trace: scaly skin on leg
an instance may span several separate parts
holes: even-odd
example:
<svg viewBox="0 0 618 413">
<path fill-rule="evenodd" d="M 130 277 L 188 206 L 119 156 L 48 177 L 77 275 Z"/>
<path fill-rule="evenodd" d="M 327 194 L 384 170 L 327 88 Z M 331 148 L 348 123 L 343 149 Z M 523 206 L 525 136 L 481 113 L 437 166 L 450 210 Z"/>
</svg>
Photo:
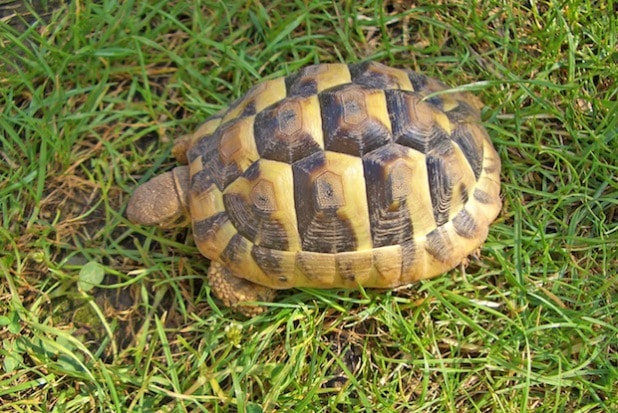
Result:
<svg viewBox="0 0 618 413">
<path fill-rule="evenodd" d="M 172 149 L 172 154 L 177 161 L 183 164 L 188 164 L 188 160 L 186 154 L 190 146 L 191 135 L 184 135 L 176 140 Z"/>
<path fill-rule="evenodd" d="M 254 305 L 242 305 L 242 303 L 259 301 L 264 302 L 268 302 L 273 300 L 275 296 L 275 290 L 251 282 L 236 276 L 229 270 L 221 264 L 212 260 L 210 266 L 207 276 L 211 288 L 217 297 L 222 301 L 225 306 L 232 307 L 237 311 L 248 317 L 253 317 L 263 312 L 266 308 Z"/>
</svg>

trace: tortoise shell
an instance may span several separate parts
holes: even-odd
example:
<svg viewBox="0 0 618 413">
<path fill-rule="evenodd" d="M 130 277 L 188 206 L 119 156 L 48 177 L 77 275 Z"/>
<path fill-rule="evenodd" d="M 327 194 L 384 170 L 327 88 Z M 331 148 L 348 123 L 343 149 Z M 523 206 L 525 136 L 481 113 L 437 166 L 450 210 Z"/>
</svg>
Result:
<svg viewBox="0 0 618 413">
<path fill-rule="evenodd" d="M 500 211 L 500 160 L 480 120 L 480 102 L 468 93 L 437 93 L 448 89 L 443 83 L 412 71 L 395 69 L 376 63 L 356 64 L 323 64 L 306 67 L 296 74 L 263 82 L 207 121 L 184 143 L 189 169 L 188 204 L 195 240 L 201 253 L 246 280 L 275 289 L 298 287 L 394 287 L 449 271 L 482 245 L 488 233 L 488 227 Z"/>
</svg>

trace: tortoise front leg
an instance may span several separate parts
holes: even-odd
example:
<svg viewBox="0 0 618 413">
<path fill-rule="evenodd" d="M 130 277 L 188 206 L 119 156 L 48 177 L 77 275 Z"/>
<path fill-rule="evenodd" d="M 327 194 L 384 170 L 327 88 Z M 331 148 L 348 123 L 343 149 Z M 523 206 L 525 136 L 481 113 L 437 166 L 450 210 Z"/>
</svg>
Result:
<svg viewBox="0 0 618 413">
<path fill-rule="evenodd" d="M 232 308 L 246 316 L 251 317 L 255 316 L 263 312 L 266 308 L 255 305 L 243 305 L 244 303 L 257 301 L 268 302 L 273 300 L 275 296 L 275 290 L 246 280 L 242 278 L 235 276 L 231 271 L 221 264 L 215 261 L 211 261 L 210 267 L 207 276 L 211 289 L 224 305 Z"/>
</svg>

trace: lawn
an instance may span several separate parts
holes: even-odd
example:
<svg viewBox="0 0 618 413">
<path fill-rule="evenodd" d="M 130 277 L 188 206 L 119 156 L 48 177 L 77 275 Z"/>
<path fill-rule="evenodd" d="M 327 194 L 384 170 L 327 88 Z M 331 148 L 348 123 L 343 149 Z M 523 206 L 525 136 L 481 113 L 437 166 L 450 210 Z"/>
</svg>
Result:
<svg viewBox="0 0 618 413">
<path fill-rule="evenodd" d="M 0 3 L 0 412 L 287 412 L 379 411 L 384 412 L 618 412 L 618 4 L 614 1 L 386 1 L 125 1 Z M 501 158 L 503 207 L 477 260 L 442 276 L 392 291 L 287 290 L 261 315 L 248 319 L 221 305 L 203 278 L 210 263 L 199 255 L 188 229 L 164 230 L 130 224 L 123 213 L 133 187 L 177 165 L 171 154 L 173 139 L 189 132 L 261 80 L 286 75 L 308 64 L 368 60 L 419 71 L 453 86 L 465 85 L 484 102 L 483 121 Z"/>
</svg>

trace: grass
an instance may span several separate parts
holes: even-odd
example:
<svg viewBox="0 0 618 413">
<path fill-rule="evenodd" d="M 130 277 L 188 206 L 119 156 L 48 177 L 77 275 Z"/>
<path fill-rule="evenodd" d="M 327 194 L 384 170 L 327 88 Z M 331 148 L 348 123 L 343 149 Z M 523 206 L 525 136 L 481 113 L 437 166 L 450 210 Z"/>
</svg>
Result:
<svg viewBox="0 0 618 413">
<path fill-rule="evenodd" d="M 176 412 L 364 411 L 618 412 L 618 22 L 618 3 L 587 0 L 530 2 L 518 6 L 509 1 L 454 2 L 206 1 L 115 1 L 14 5 L 20 2 L 3 2 L 0 26 L 0 335 L 0 411 L 22 412 L 145 411 Z M 503 211 L 491 230 L 480 260 L 472 262 L 465 277 L 458 271 L 396 291 L 286 291 L 261 316 L 247 320 L 220 306 L 203 279 L 209 263 L 200 257 L 187 230 L 166 231 L 130 225 L 123 214 L 132 187 L 175 165 L 170 155 L 172 139 L 190 130 L 260 80 L 283 75 L 311 63 L 372 60 L 420 71 L 454 85 L 470 85 L 487 105 L 482 116 L 503 161 Z"/>
</svg>

